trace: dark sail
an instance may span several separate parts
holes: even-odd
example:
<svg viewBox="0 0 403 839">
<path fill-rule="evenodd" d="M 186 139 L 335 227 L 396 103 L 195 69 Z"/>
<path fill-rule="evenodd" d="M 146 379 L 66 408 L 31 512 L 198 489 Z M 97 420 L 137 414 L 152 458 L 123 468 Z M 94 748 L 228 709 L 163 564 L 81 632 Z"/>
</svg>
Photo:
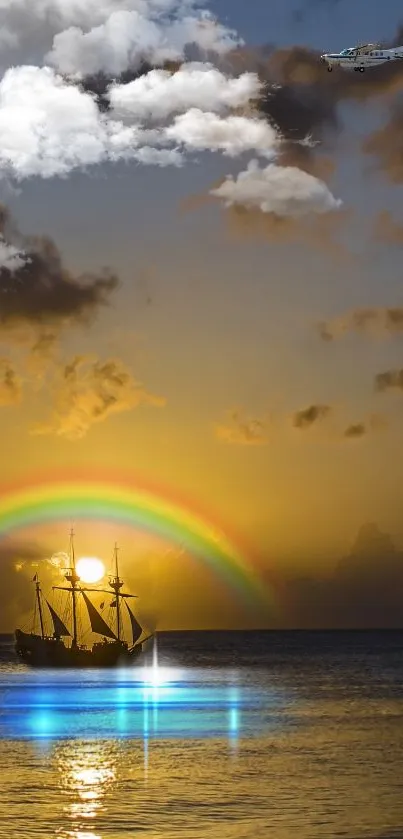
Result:
<svg viewBox="0 0 403 839">
<path fill-rule="evenodd" d="M 136 663 L 143 653 L 143 645 L 149 639 L 128 606 L 132 632 L 128 635 L 133 638 L 133 644 L 129 644 L 123 639 L 122 599 L 136 596 L 122 591 L 125 582 L 119 577 L 117 546 L 115 544 L 115 575 L 110 575 L 108 589 L 90 588 L 82 585 L 76 567 L 73 539 L 74 534 L 71 530 L 70 537 L 69 564 L 64 573 L 65 583 L 52 587 L 67 593 L 70 599 L 71 613 L 71 621 L 59 616 L 59 607 L 55 608 L 43 597 L 37 573 L 34 577 L 35 597 L 34 625 L 31 631 L 27 632 L 17 628 L 15 632 L 15 651 L 19 659 L 25 664 L 32 667 L 70 668 L 116 667 L 125 662 Z M 82 598 L 87 611 L 91 630 L 99 637 L 89 646 L 83 643 L 81 622 Z M 112 622 L 113 630 L 101 614 L 102 610 L 112 599 L 115 612 L 116 629 Z M 47 629 L 43 619 L 46 615 L 43 611 L 45 602 L 49 612 L 51 623 Z M 102 597 L 98 597 L 101 591 L 108 595 L 108 599 L 102 602 Z M 40 633 L 35 623 L 35 618 L 39 613 Z M 97 593 L 96 606 L 90 599 Z M 85 627 L 88 630 L 88 621 L 84 619 Z M 54 628 L 53 637 L 50 625 Z"/>
<path fill-rule="evenodd" d="M 116 636 L 86 595 L 84 591 L 82 593 L 87 609 L 91 625 L 91 628 L 94 633 L 99 634 L 117 641 Z"/>
<path fill-rule="evenodd" d="M 129 607 L 126 601 L 126 606 L 130 617 L 132 632 L 133 640 L 132 642 L 134 646 L 142 634 L 143 630 L 141 626 L 138 622 L 136 618 Z"/>
<path fill-rule="evenodd" d="M 55 636 L 60 637 L 70 637 L 71 634 L 63 622 L 48 601 L 46 600 L 47 605 L 49 609 L 51 615 L 54 628 L 54 632 Z"/>
</svg>

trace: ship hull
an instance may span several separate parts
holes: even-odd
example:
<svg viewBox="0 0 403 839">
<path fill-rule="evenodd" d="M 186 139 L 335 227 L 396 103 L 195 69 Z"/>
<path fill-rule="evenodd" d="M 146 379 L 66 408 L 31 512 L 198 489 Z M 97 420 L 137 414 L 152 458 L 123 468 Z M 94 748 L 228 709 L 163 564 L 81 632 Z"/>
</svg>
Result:
<svg viewBox="0 0 403 839">
<path fill-rule="evenodd" d="M 110 668 L 135 662 L 141 654 L 143 645 L 139 644 L 129 649 L 123 642 L 104 642 L 95 644 L 91 649 L 80 647 L 66 647 L 62 640 L 53 638 L 43 638 L 32 633 L 25 633 L 17 628 L 15 635 L 15 650 L 18 657 L 23 663 L 32 667 L 59 668 Z"/>
</svg>

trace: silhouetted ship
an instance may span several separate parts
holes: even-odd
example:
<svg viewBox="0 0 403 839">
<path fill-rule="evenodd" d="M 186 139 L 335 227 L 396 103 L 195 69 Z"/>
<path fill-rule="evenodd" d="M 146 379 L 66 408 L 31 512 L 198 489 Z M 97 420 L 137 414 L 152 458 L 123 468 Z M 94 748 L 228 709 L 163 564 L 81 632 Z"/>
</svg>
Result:
<svg viewBox="0 0 403 839">
<path fill-rule="evenodd" d="M 54 586 L 54 589 L 68 592 L 71 602 L 72 624 L 71 631 L 52 605 L 43 596 L 38 576 L 34 577 L 36 592 L 36 611 L 39 618 L 40 634 L 30 633 L 17 629 L 15 633 L 16 642 L 15 647 L 18 657 L 25 663 L 36 667 L 85 668 L 96 667 L 103 668 L 133 662 L 141 655 L 143 645 L 152 635 L 140 640 L 144 631 L 126 601 L 137 596 L 122 591 L 123 583 L 119 576 L 117 545 L 115 548 L 115 574 L 109 578 L 109 589 L 93 588 L 89 589 L 82 586 L 76 568 L 73 539 L 74 533 L 70 533 L 70 565 L 64 577 L 70 586 Z M 95 642 L 91 648 L 80 642 L 78 629 L 80 600 L 85 604 L 92 632 L 102 637 L 102 641 Z M 114 631 L 90 600 L 88 594 L 101 592 L 112 597 L 110 607 L 116 611 L 116 626 Z M 131 645 L 124 638 L 122 603 L 126 606 L 131 629 Z M 53 635 L 45 632 L 44 603 L 48 608 L 53 627 Z M 63 641 L 70 638 L 71 642 Z"/>
</svg>

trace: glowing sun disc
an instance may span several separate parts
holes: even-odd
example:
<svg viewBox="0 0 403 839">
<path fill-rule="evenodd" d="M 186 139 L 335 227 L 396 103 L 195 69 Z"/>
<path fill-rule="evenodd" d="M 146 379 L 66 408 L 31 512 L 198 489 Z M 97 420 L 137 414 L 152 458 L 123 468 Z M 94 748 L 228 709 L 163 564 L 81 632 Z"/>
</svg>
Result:
<svg viewBox="0 0 403 839">
<path fill-rule="evenodd" d="M 76 571 L 81 580 L 86 583 L 97 583 L 106 575 L 105 567 L 102 561 L 95 557 L 81 557 L 76 564 Z"/>
</svg>

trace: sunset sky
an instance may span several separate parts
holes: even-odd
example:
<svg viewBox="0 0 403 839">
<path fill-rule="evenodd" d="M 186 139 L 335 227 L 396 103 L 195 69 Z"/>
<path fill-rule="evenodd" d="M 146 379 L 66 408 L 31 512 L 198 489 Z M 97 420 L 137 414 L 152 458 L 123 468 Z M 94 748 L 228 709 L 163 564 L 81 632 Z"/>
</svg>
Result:
<svg viewBox="0 0 403 839">
<path fill-rule="evenodd" d="M 46 91 L 26 65 L 51 67 L 52 80 L 80 72 L 83 86 L 69 80 L 69 91 L 91 100 L 88 69 L 101 70 L 115 85 L 117 119 L 124 96 L 118 73 L 133 69 L 130 64 L 107 67 L 118 56 L 96 40 L 82 44 L 83 34 L 102 26 L 116 10 L 142 10 L 159 5 L 132 0 L 87 4 L 86 15 L 67 1 L 0 0 L 0 200 L 3 206 L 0 246 L 0 411 L 2 484 L 31 480 L 36 473 L 71 468 L 125 471 L 155 481 L 195 500 L 245 536 L 265 577 L 274 570 L 283 625 L 322 623 L 332 587 L 355 594 L 373 580 L 358 623 L 398 623 L 402 613 L 393 593 L 403 575 L 400 553 L 376 567 L 387 541 L 372 529 L 346 584 L 338 562 L 349 555 L 359 529 L 371 521 L 402 546 L 403 462 L 403 299 L 402 295 L 403 71 L 394 66 L 359 75 L 328 74 L 316 54 L 371 41 L 396 41 L 401 21 L 398 2 L 371 0 L 293 3 L 218 0 L 206 7 L 246 44 L 223 49 L 224 33 L 218 30 L 219 54 L 192 56 L 217 66 L 211 102 L 235 75 L 257 72 L 269 91 L 239 98 L 232 109 L 200 103 L 201 77 L 182 106 L 147 125 L 147 106 L 140 107 L 145 88 L 135 90 L 127 107 L 144 119 L 146 152 L 166 162 L 151 133 L 162 126 L 183 158 L 180 165 L 143 165 L 147 155 L 80 166 L 61 154 L 71 140 L 77 103 L 56 95 L 66 80 Z M 94 530 L 76 527 L 78 548 L 109 559 L 115 537 L 121 542 L 123 570 L 135 585 L 143 582 L 142 599 L 160 627 L 254 625 L 220 589 L 216 592 L 212 575 L 199 569 L 200 589 L 191 559 L 173 553 L 166 559 L 167 546 L 110 527 Z M 69 533 L 65 523 L 36 532 L 13 534 L 1 549 L 10 591 L 21 593 L 5 609 L 0 630 L 12 630 L 20 609 L 26 610 L 27 579 L 14 570 L 19 554 L 65 550 Z M 186 3 L 159 0 L 177 16 L 175 71 L 185 73 L 178 45 Z M 48 132 L 48 143 L 33 144 L 34 108 L 44 108 L 49 117 L 34 130 Z M 238 126 L 209 126 L 206 111 L 223 121 L 238 118 Z M 314 589 L 323 607 L 306 613 Z M 76 289 L 81 275 L 90 273 L 86 294 Z M 343 624 L 343 597 L 331 620 Z M 170 95 L 168 88 L 158 101 L 162 113 Z M 164 64 L 146 53 L 151 67 Z M 355 605 L 345 619 L 354 623 Z M 110 104 L 99 118 L 109 120 Z M 52 245 L 28 237 L 48 237 Z M 385 590 L 377 604 L 373 591 Z"/>
</svg>

